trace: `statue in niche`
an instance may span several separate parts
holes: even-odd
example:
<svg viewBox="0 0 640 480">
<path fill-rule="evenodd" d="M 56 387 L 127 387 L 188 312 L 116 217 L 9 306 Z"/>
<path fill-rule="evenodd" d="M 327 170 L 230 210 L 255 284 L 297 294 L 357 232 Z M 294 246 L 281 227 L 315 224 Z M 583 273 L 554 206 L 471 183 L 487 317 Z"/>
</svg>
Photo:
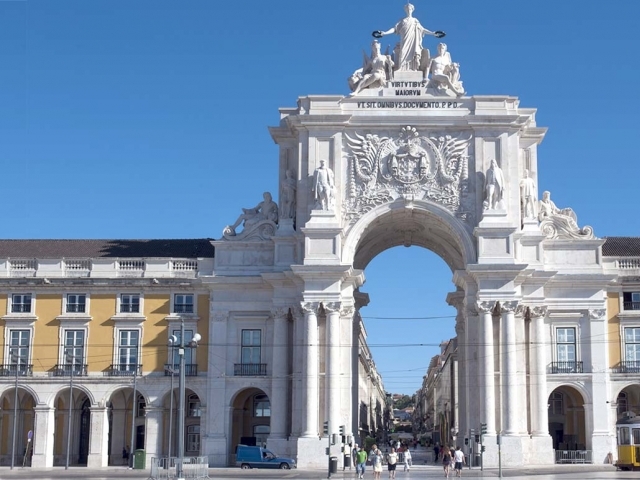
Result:
<svg viewBox="0 0 640 480">
<path fill-rule="evenodd" d="M 446 44 L 440 43 L 438 46 L 438 54 L 434 57 L 429 57 L 429 49 L 424 49 L 425 54 L 421 68 L 425 73 L 425 77 L 430 74 L 430 80 L 427 86 L 427 93 L 437 95 L 462 96 L 465 92 L 460 79 L 459 64 L 452 62 L 450 53 L 448 52 Z"/>
<path fill-rule="evenodd" d="M 285 177 L 283 180 L 281 188 L 281 199 L 282 205 L 280 218 L 294 219 L 296 211 L 296 197 L 297 183 L 295 178 L 293 178 L 293 172 L 288 168 L 285 172 Z"/>
<path fill-rule="evenodd" d="M 259 203 L 256 207 L 247 209 L 243 208 L 243 213 L 241 214 L 233 225 L 228 226 L 223 230 L 223 234 L 227 236 L 235 236 L 236 234 L 235 230 L 243 221 L 243 233 L 249 231 L 258 224 L 265 221 L 270 221 L 277 225 L 278 221 L 278 206 L 272 199 L 272 195 L 268 192 L 263 193 L 263 201 Z"/>
<path fill-rule="evenodd" d="M 373 36 L 377 38 L 394 33 L 400 36 L 400 41 L 394 49 L 394 59 L 397 70 L 404 71 L 418 71 L 421 64 L 421 59 L 423 54 L 422 39 L 424 35 L 430 35 L 440 38 L 444 37 L 445 33 L 441 31 L 437 31 L 433 32 L 423 27 L 417 19 L 412 16 L 415 8 L 412 4 L 408 3 L 404 6 L 406 17 L 398 22 L 393 28 L 385 31 L 374 31 Z"/>
<path fill-rule="evenodd" d="M 537 201 L 537 190 L 534 179 L 529 176 L 529 171 L 525 169 L 523 177 L 520 182 L 521 203 L 522 211 L 522 219 L 536 219 Z"/>
<path fill-rule="evenodd" d="M 496 160 L 492 158 L 490 166 L 486 173 L 485 182 L 485 200 L 483 204 L 485 210 L 494 210 L 498 209 L 503 210 L 504 208 L 503 196 L 505 183 L 503 173 Z"/>
<path fill-rule="evenodd" d="M 372 52 L 371 57 L 364 56 L 363 67 L 355 71 L 349 80 L 349 85 L 353 95 L 357 95 L 361 91 L 366 88 L 372 88 L 385 87 L 387 83 L 392 77 L 394 63 L 390 55 L 382 55 L 381 50 L 380 43 L 374 40 L 372 43 Z"/>
<path fill-rule="evenodd" d="M 552 239 L 559 238 L 586 239 L 594 239 L 593 230 L 589 225 L 582 228 L 578 227 L 577 216 L 571 208 L 567 208 L 559 209 L 551 199 L 549 191 L 544 191 L 542 200 L 539 201 L 538 208 L 538 218 L 540 222 L 540 228 L 547 237 Z"/>
<path fill-rule="evenodd" d="M 314 172 L 313 189 L 315 193 L 316 204 L 314 208 L 324 210 L 329 210 L 333 208 L 334 194 L 334 174 L 330 168 L 326 166 L 326 161 L 322 159 L 319 166 Z"/>
</svg>

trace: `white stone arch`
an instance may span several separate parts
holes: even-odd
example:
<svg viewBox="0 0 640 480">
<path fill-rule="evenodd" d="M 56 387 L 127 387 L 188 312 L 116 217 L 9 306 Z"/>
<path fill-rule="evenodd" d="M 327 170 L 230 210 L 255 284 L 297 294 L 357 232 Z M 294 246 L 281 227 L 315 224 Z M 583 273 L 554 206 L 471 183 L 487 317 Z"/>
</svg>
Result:
<svg viewBox="0 0 640 480">
<path fill-rule="evenodd" d="M 413 245 L 425 247 L 437 254 L 448 264 L 452 271 L 465 269 L 466 265 L 477 263 L 476 243 L 469 228 L 451 214 L 446 208 L 426 200 L 416 200 L 409 202 L 399 200 L 375 207 L 360 218 L 348 231 L 342 251 L 341 260 L 343 264 L 352 264 L 356 268 L 363 269 L 376 255 L 389 248 L 401 245 L 409 246 Z"/>
<path fill-rule="evenodd" d="M 553 392 L 559 388 L 566 387 L 570 387 L 577 391 L 581 395 L 583 400 L 583 404 L 593 404 L 592 396 L 589 392 L 581 382 L 563 382 L 555 384 L 550 384 L 548 391 L 548 399 Z"/>
<path fill-rule="evenodd" d="M 45 402 L 46 405 L 51 408 L 55 408 L 54 404 L 55 400 L 60 394 L 62 392 L 69 389 L 70 386 L 68 384 L 64 384 L 59 386 L 56 390 L 49 395 Z M 92 392 L 84 385 L 74 383 L 73 388 L 74 391 L 79 391 L 85 394 L 89 400 L 92 407 L 96 405 L 96 399 Z"/>
<path fill-rule="evenodd" d="M 112 386 L 105 392 L 100 401 L 99 407 L 105 407 L 110 400 L 114 394 L 120 390 L 125 390 L 129 389 L 133 390 L 133 384 L 118 384 Z M 138 385 L 136 387 L 136 395 L 142 395 L 144 399 L 147 406 L 152 406 L 149 394 L 144 391 L 145 390 Z"/>
<path fill-rule="evenodd" d="M 615 402 L 621 392 L 625 389 L 629 387 L 636 387 L 640 389 L 640 380 L 632 381 L 634 380 L 629 380 L 624 382 L 618 383 L 617 382 L 613 385 L 614 389 L 612 397 L 609 401 Z"/>
<path fill-rule="evenodd" d="M 22 389 L 28 393 L 33 397 L 35 405 L 40 405 L 40 399 L 36 392 L 30 385 L 26 384 L 22 384 L 18 383 L 18 390 Z M 12 391 L 14 389 L 15 385 L 12 383 L 4 386 L 0 391 L 0 398 L 4 396 L 8 391 Z"/>
</svg>

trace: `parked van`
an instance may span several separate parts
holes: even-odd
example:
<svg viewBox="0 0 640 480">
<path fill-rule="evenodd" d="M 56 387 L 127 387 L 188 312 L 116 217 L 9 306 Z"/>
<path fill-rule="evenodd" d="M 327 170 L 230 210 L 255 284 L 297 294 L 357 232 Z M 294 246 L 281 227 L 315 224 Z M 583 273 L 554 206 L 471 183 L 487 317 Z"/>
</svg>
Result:
<svg viewBox="0 0 640 480">
<path fill-rule="evenodd" d="M 271 451 L 258 446 L 237 445 L 236 450 L 236 465 L 243 469 L 258 468 L 289 469 L 297 467 L 295 460 L 290 458 L 279 457 Z"/>
</svg>

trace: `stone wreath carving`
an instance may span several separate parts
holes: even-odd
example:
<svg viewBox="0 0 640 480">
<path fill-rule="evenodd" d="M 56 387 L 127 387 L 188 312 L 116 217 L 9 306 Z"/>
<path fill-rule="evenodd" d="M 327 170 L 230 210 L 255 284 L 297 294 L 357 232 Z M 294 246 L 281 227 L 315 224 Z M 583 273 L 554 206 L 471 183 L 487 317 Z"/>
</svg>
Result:
<svg viewBox="0 0 640 480">
<path fill-rule="evenodd" d="M 471 198 L 467 195 L 469 186 L 468 171 L 468 149 L 471 138 L 448 135 L 428 137 L 420 134 L 414 127 L 408 126 L 402 128 L 397 137 L 386 137 L 375 134 L 345 134 L 347 141 L 346 153 L 349 159 L 348 187 L 343 208 L 344 217 L 349 224 L 354 223 L 363 214 L 379 205 L 401 198 L 409 200 L 420 199 L 428 199 L 445 207 L 459 218 L 472 223 L 472 208 L 469 204 Z"/>
</svg>

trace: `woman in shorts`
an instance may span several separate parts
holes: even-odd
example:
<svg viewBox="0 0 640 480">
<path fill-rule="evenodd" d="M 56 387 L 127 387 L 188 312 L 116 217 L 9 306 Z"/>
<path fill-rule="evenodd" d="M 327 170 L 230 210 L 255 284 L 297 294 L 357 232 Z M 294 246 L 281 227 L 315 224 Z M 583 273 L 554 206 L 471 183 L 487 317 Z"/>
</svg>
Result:
<svg viewBox="0 0 640 480">
<path fill-rule="evenodd" d="M 451 462 L 451 458 L 450 451 L 446 446 L 443 450 L 442 461 L 445 477 L 447 478 L 449 477 L 449 473 Z"/>
</svg>

